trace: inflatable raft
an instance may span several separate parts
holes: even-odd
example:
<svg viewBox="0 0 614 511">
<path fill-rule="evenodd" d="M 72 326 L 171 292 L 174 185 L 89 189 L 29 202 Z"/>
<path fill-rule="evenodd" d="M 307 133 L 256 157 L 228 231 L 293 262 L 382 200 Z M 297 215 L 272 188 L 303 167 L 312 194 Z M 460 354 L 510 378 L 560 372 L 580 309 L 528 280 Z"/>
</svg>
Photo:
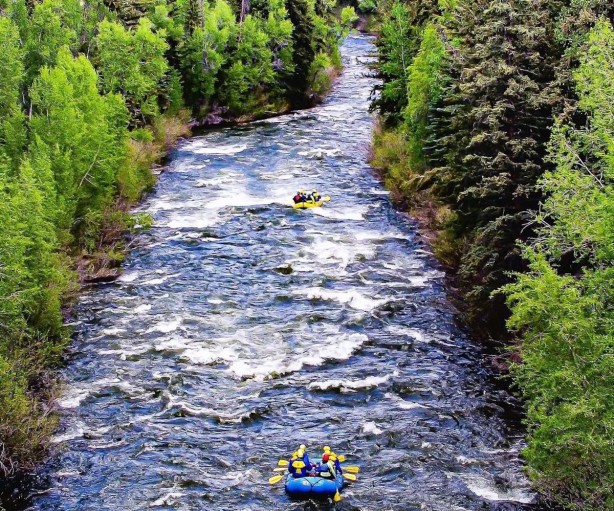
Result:
<svg viewBox="0 0 614 511">
<path fill-rule="evenodd" d="M 320 477 L 313 477 L 311 476 L 295 478 L 289 473 L 285 483 L 286 492 L 291 495 L 302 496 L 310 495 L 315 496 L 332 497 L 343 487 L 344 481 L 342 474 L 338 474 L 336 480 L 327 479 Z"/>
<path fill-rule="evenodd" d="M 313 201 L 301 202 L 293 204 L 293 208 L 296 209 L 306 209 L 311 208 L 320 207 L 324 204 L 325 200 L 321 200 L 316 202 Z"/>
</svg>

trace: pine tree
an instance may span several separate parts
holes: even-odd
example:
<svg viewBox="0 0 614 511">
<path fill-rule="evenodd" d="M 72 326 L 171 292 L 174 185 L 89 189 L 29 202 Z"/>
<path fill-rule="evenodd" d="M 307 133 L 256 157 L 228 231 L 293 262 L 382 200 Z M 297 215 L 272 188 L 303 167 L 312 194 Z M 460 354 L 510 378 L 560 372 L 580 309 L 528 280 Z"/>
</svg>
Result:
<svg viewBox="0 0 614 511">
<path fill-rule="evenodd" d="M 522 0 L 474 0 L 459 7 L 456 30 L 461 43 L 458 51 L 452 58 L 450 76 L 458 75 L 458 80 L 444 92 L 442 113 L 434 127 L 430 153 L 438 178 L 438 195 L 452 205 L 457 215 L 452 227 L 456 236 L 466 243 L 460 263 L 459 275 L 469 293 L 468 298 L 473 309 L 483 320 L 496 322 L 497 318 L 482 314 L 484 305 L 496 316 L 503 316 L 504 306 L 498 298 L 489 305 L 489 294 L 507 280 L 506 271 L 520 269 L 523 263 L 514 242 L 531 234 L 524 229 L 529 217 L 528 211 L 537 207 L 541 195 L 535 184 L 546 168 L 544 160 L 553 114 L 561 100 L 561 94 L 555 86 L 554 69 L 560 54 L 554 42 L 553 25 L 546 2 Z"/>
<path fill-rule="evenodd" d="M 292 102 L 298 106 L 306 104 L 305 91 L 309 81 L 309 74 L 311 66 L 315 58 L 316 52 L 312 45 L 312 40 L 314 29 L 314 25 L 307 0 L 286 0 L 286 5 L 289 17 L 293 25 L 292 41 L 294 52 L 293 57 L 294 71 L 291 77 L 288 81 L 289 94 Z"/>
</svg>

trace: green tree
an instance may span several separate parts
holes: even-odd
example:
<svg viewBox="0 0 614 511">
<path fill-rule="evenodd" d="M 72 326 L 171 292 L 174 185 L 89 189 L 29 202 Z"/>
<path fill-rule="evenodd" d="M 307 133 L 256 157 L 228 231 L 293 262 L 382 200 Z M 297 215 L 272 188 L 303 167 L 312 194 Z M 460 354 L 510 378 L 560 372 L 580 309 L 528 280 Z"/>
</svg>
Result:
<svg viewBox="0 0 614 511">
<path fill-rule="evenodd" d="M 589 119 L 585 125 L 575 126 L 560 119 L 553 131 L 550 151 L 555 167 L 539 182 L 548 196 L 536 220 L 540 227 L 531 247 L 524 247 L 524 254 L 530 262 L 530 273 L 517 275 L 517 281 L 505 289 L 513 313 L 508 326 L 522 337 L 521 351 L 523 363 L 513 368 L 528 403 L 529 446 L 524 452 L 532 474 L 542 489 L 558 500 L 585 510 L 614 508 L 614 412 L 611 405 L 614 400 L 614 110 L 612 102 L 614 91 L 614 31 L 609 20 L 600 19 L 582 49 L 579 69 L 573 74 L 579 99 L 577 107 Z"/>
<path fill-rule="evenodd" d="M 21 154 L 25 140 L 25 131 L 24 118 L 21 107 L 21 101 L 22 83 L 24 78 L 23 51 L 20 44 L 18 28 L 9 18 L 0 18 L 0 46 L 3 50 L 3 55 L 0 61 L 0 106 L 0 158 L 4 152 L 15 164 Z"/>
<path fill-rule="evenodd" d="M 541 195 L 535 184 L 545 170 L 544 158 L 554 112 L 563 98 L 556 85 L 555 67 L 560 57 L 560 49 L 554 44 L 553 25 L 547 3 L 524 0 L 474 0 L 458 5 L 452 32 L 461 42 L 449 62 L 454 69 L 445 72 L 451 77 L 458 77 L 444 89 L 441 107 L 432 124 L 428 153 L 437 175 L 436 191 L 439 197 L 452 205 L 456 214 L 451 225 L 455 237 L 462 245 L 458 275 L 465 290 L 472 320 L 487 326 L 504 326 L 505 306 L 500 298 L 489 299 L 491 292 L 508 281 L 507 271 L 521 269 L 523 263 L 515 244 L 517 239 L 526 239 L 532 232 L 524 227 L 529 218 L 528 211 L 536 207 Z"/>
<path fill-rule="evenodd" d="M 58 65 L 52 69 L 44 68 L 30 90 L 35 114 L 31 121 L 32 134 L 37 138 L 37 151 L 46 151 L 56 184 L 58 214 L 57 219 L 60 230 L 71 231 L 80 236 L 90 227 L 91 215 L 95 215 L 112 201 L 116 179 L 116 174 L 125 156 L 125 148 L 127 115 L 122 97 L 115 94 L 100 95 L 98 91 L 98 77 L 90 62 L 84 57 L 73 58 L 69 50 L 65 48 L 58 54 Z"/>
<path fill-rule="evenodd" d="M 156 116 L 159 112 L 157 101 L 158 95 L 161 91 L 160 83 L 168 69 L 168 63 L 164 55 L 169 46 L 165 40 L 166 34 L 164 30 L 152 31 L 152 23 L 146 18 L 141 18 L 135 30 L 128 30 L 118 23 L 103 20 L 99 26 L 99 33 L 96 38 L 96 63 L 102 79 L 102 87 L 105 92 L 120 93 L 124 96 L 134 119 L 142 123 Z"/>
</svg>

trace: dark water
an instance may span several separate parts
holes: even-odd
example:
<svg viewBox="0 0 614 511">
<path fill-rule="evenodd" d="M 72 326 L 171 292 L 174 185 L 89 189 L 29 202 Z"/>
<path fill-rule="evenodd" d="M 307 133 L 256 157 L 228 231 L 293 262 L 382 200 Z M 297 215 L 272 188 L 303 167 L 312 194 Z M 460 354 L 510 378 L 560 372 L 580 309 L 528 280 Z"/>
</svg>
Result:
<svg viewBox="0 0 614 511">
<path fill-rule="evenodd" d="M 442 275 L 422 246 L 409 219 L 396 212 L 365 161 L 374 120 L 367 110 L 373 79 L 365 76 L 372 41 L 361 35 L 349 38 L 343 49 L 346 71 L 325 104 L 315 109 L 243 127 L 225 129 L 186 141 L 175 152 L 155 192 L 142 208 L 155 218 L 154 229 L 138 237 L 120 281 L 85 292 L 78 309 L 79 324 L 62 399 L 62 426 L 55 440 L 59 451 L 42 471 L 42 491 L 31 499 L 31 510 L 302 510 L 306 504 L 290 501 L 281 487 L 266 484 L 272 467 L 300 443 L 307 443 L 313 455 L 326 443 L 361 467 L 359 482 L 346 489 L 339 509 L 380 510 L 442 510 L 530 509 L 533 497 L 522 474 L 518 453 L 522 440 L 508 420 L 510 396 L 493 384 L 478 344 L 458 331 L 441 283 Z M 290 198 L 297 188 L 317 188 L 334 199 L 325 208 L 298 212 L 288 207 Z"/>
</svg>

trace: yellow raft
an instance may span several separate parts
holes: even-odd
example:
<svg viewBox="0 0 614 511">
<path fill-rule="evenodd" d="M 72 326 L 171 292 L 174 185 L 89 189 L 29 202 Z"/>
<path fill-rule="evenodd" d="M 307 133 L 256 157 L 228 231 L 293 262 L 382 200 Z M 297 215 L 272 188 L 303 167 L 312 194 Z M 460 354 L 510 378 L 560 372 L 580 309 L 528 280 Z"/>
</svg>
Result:
<svg viewBox="0 0 614 511">
<path fill-rule="evenodd" d="M 309 201 L 309 200 L 305 202 L 294 203 L 293 206 L 294 209 L 307 209 L 312 208 L 319 207 L 323 206 L 324 203 L 329 201 L 332 199 L 331 198 L 327 196 L 328 197 L 324 197 L 319 201 Z"/>
</svg>

